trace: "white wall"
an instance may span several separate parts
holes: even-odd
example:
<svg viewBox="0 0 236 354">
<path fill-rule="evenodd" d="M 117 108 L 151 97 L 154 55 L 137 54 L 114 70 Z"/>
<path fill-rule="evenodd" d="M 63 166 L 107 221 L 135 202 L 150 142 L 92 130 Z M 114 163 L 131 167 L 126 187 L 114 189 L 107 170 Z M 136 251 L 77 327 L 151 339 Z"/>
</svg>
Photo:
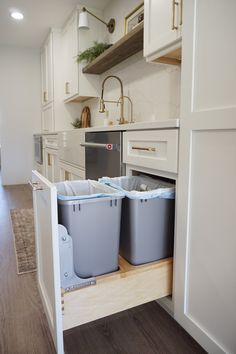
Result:
<svg viewBox="0 0 236 354">
<path fill-rule="evenodd" d="M 171 65 L 155 64 L 146 63 L 142 52 L 133 56 L 101 75 L 101 82 L 108 75 L 116 75 L 120 77 L 124 85 L 124 94 L 129 96 L 133 100 L 134 114 L 134 119 L 136 122 L 143 121 L 162 120 L 179 118 L 180 104 L 180 67 Z M 109 43 L 114 43 L 124 35 L 124 17 L 142 2 L 139 0 L 112 0 L 104 11 L 104 18 L 107 22 L 113 16 L 116 21 L 116 27 L 113 34 L 108 34 L 107 30 L 103 40 Z M 99 99 L 94 99 L 85 103 L 91 108 L 92 125 L 103 125 L 105 115 L 98 112 L 99 108 Z M 120 95 L 120 87 L 117 81 L 111 79 L 105 83 L 105 99 L 118 99 Z M 109 112 L 110 119 L 115 124 L 120 114 L 119 109 L 116 105 L 107 103 L 106 107 Z M 125 104 L 125 118 L 129 120 L 130 114 L 130 108 L 127 102 Z"/>
<path fill-rule="evenodd" d="M 32 49 L 0 46 L 0 110 L 1 128 L 0 128 L 2 151 L 2 183 L 5 185 L 26 183 L 30 177 L 33 164 L 33 133 L 41 131 L 40 114 L 40 58 L 39 51 Z"/>
</svg>

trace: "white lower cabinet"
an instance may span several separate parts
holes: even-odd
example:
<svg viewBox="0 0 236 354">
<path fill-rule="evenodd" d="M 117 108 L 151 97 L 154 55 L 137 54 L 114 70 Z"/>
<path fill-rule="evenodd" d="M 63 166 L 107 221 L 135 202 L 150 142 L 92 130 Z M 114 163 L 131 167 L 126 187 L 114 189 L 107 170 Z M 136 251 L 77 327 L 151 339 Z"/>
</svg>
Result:
<svg viewBox="0 0 236 354">
<path fill-rule="evenodd" d="M 54 182 L 58 182 L 60 179 L 59 164 L 58 155 L 58 151 L 54 149 L 46 148 L 45 149 L 44 155 L 45 159 L 45 176 L 49 181 Z"/>
<path fill-rule="evenodd" d="M 178 137 L 179 133 L 178 129 L 171 129 L 167 130 L 163 129 L 164 130 L 136 131 L 130 131 L 123 133 L 123 163 L 129 164 L 151 169 L 156 171 L 157 170 L 174 173 L 177 173 L 178 165 Z"/>
<path fill-rule="evenodd" d="M 49 132 L 54 131 L 54 107 L 53 102 L 52 102 L 42 108 L 42 132 Z"/>
<path fill-rule="evenodd" d="M 43 151 L 44 168 L 43 173 L 46 178 L 51 182 L 56 182 L 60 181 L 59 165 L 58 156 L 58 135 L 54 133 L 55 134 L 47 134 L 43 136 L 43 147 L 44 153 Z"/>
<path fill-rule="evenodd" d="M 70 180 L 84 180 L 85 178 L 85 170 L 81 169 L 76 166 L 60 161 L 59 162 L 60 179 L 61 181 Z"/>
</svg>

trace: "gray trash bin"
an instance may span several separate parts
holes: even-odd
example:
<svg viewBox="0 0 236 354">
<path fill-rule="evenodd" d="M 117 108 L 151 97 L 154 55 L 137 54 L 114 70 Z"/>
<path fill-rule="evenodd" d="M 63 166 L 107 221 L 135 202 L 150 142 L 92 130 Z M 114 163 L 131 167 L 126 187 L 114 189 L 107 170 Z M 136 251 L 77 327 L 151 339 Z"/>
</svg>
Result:
<svg viewBox="0 0 236 354">
<path fill-rule="evenodd" d="M 72 238 L 73 242 L 73 247 L 74 265 L 75 273 L 80 277 L 85 278 L 99 275 L 118 270 L 119 239 L 120 235 L 121 205 L 124 194 L 108 186 L 103 185 L 95 181 L 87 180 L 85 181 L 69 181 L 56 183 L 58 195 L 58 221 L 67 228 L 69 234 Z"/>
<path fill-rule="evenodd" d="M 100 182 L 118 189 L 124 192 L 126 196 L 122 204 L 121 228 L 120 245 L 120 254 L 132 264 L 137 265 L 146 263 L 173 256 L 174 217 L 175 203 L 175 185 L 148 177 L 132 176 L 130 177 L 123 177 L 111 178 L 103 177 Z"/>
</svg>

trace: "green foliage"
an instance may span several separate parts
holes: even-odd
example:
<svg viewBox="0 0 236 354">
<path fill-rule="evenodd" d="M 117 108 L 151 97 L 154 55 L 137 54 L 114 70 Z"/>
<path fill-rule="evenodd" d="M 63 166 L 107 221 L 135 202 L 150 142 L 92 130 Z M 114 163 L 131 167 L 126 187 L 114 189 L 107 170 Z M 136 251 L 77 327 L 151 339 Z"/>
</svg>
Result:
<svg viewBox="0 0 236 354">
<path fill-rule="evenodd" d="M 80 118 L 75 118 L 75 120 L 71 123 L 74 128 L 81 128 L 82 126 L 82 122 Z"/>
<path fill-rule="evenodd" d="M 86 61 L 88 64 L 101 54 L 107 49 L 111 46 L 111 44 L 103 43 L 99 43 L 96 41 L 95 43 L 94 41 L 94 46 L 89 48 L 77 55 L 77 60 L 78 62 L 82 61 Z"/>
</svg>

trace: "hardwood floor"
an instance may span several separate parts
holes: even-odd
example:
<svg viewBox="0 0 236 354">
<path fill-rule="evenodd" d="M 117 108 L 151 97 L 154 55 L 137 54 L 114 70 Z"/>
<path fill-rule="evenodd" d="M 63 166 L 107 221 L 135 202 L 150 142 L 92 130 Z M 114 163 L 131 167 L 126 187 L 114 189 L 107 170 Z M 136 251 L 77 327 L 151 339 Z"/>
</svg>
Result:
<svg viewBox="0 0 236 354">
<path fill-rule="evenodd" d="M 177 354 L 201 354 L 206 353 L 184 330 L 170 315 L 155 302 L 150 303 L 119 313 L 67 331 L 64 334 L 65 350 L 66 354 L 76 354 L 80 353 L 97 354 Z"/>
<path fill-rule="evenodd" d="M 10 217 L 9 210 L 13 208 L 32 208 L 31 192 L 27 185 L 20 186 L 0 187 L 0 282 L 1 286 L 0 299 L 0 354 L 50 354 L 55 352 L 42 306 L 37 290 L 36 279 L 36 273 L 31 273 L 18 276 L 16 272 L 16 265 Z M 65 354 L 159 354 L 178 353 L 182 354 L 201 353 L 206 353 L 155 301 L 124 312 L 69 330 L 64 333 L 65 349 Z"/>
</svg>

